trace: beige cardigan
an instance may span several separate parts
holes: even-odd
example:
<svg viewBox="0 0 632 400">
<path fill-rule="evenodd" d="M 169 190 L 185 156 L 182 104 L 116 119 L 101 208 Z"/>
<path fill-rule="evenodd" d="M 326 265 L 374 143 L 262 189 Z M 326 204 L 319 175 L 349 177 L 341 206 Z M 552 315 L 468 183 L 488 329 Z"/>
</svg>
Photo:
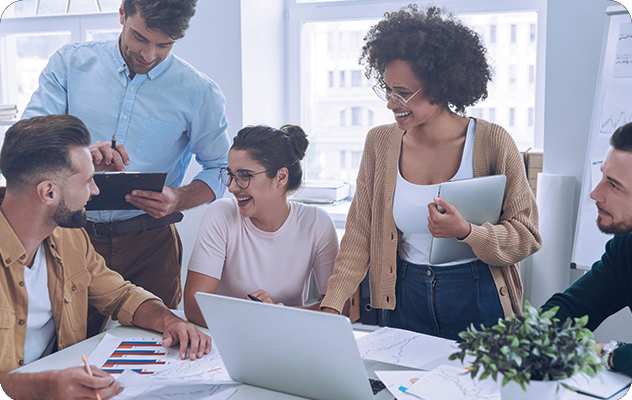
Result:
<svg viewBox="0 0 632 400">
<path fill-rule="evenodd" d="M 327 293 L 320 306 L 341 310 L 346 300 L 353 294 L 365 275 L 370 263 L 371 305 L 376 308 L 394 309 L 396 305 L 395 290 L 398 241 L 398 231 L 394 222 L 392 207 L 403 133 L 395 124 L 374 127 L 367 136 L 357 181 L 357 188 L 347 219 L 346 228 L 332 274 L 328 280 Z M 523 160 L 513 140 L 503 128 L 477 118 L 473 153 L 474 177 L 502 174 L 507 175 L 507 180 L 500 222 L 496 226 L 486 223 L 481 226 L 471 225 L 471 232 L 463 241 L 469 244 L 478 258 L 489 265 L 494 279 L 505 316 L 521 314 L 523 289 L 520 277 L 519 262 L 541 248 L 541 238 L 538 231 L 538 213 L 535 200 L 527 180 Z"/>
</svg>

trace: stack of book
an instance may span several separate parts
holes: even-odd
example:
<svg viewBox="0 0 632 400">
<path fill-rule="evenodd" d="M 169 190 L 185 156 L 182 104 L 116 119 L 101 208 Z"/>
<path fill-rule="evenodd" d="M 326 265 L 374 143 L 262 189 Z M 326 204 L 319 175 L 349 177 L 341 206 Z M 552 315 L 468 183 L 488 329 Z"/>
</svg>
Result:
<svg viewBox="0 0 632 400">
<path fill-rule="evenodd" d="M 18 109 L 17 111 L 17 106 L 14 104 L 0 104 L 0 120 L 9 120 L 14 119 L 17 117 Z"/>
</svg>

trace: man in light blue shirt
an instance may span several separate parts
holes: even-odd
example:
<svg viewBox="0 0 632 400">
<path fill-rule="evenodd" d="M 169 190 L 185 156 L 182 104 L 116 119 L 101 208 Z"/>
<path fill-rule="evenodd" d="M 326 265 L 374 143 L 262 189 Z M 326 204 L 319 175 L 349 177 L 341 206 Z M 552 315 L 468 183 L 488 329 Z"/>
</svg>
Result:
<svg viewBox="0 0 632 400">
<path fill-rule="evenodd" d="M 78 117 L 85 123 L 95 141 L 90 148 L 94 163 L 115 170 L 168 173 L 163 193 L 135 190 L 125 198 L 140 210 L 89 212 L 87 229 L 93 244 L 109 266 L 127 279 L 160 297 L 169 308 L 176 308 L 182 296 L 180 279 L 182 246 L 174 224 L 182 218 L 181 211 L 204 204 L 222 196 L 224 190 L 218 171 L 225 166 L 229 145 L 224 96 L 216 83 L 170 52 L 175 41 L 183 37 L 195 12 L 196 0 L 124 0 L 119 10 L 122 32 L 118 40 L 107 42 L 90 42 L 66 45 L 54 54 L 40 76 L 39 86 L 23 114 L 23 119 L 39 115 L 67 113 Z M 189 185 L 181 186 L 193 154 L 203 169 Z M 98 322 L 91 322 L 90 334 L 98 333 L 101 327 Z M 111 146 L 114 138 L 116 150 Z"/>
</svg>

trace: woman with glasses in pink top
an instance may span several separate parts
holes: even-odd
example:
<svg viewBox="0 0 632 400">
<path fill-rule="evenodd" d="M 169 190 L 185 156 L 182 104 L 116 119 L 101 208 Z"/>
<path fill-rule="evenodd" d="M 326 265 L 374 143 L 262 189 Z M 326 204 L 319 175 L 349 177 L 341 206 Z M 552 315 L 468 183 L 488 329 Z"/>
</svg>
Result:
<svg viewBox="0 0 632 400">
<path fill-rule="evenodd" d="M 201 222 L 196 242 L 190 259 L 184 293 L 184 308 L 188 319 L 201 325 L 206 325 L 193 294 L 198 291 L 285 305 L 319 309 L 320 301 L 306 306 L 310 276 L 313 271 L 320 294 L 326 294 L 328 280 L 338 251 L 338 240 L 334 224 L 328 213 L 320 207 L 288 201 L 287 196 L 300 187 L 302 179 L 301 162 L 309 143 L 303 130 L 299 126 L 287 125 L 277 129 L 265 126 L 249 126 L 239 131 L 228 154 L 228 166 L 221 171 L 222 180 L 233 197 L 216 200 L 208 208 Z"/>
<path fill-rule="evenodd" d="M 395 123 L 374 128 L 368 133 L 357 180 L 357 189 L 347 220 L 345 233 L 321 310 L 338 314 L 369 269 L 372 307 L 382 309 L 385 325 L 453 339 L 473 322 L 477 326 L 495 324 L 499 318 L 521 312 L 522 288 L 518 263 L 541 247 L 536 204 L 527 180 L 522 158 L 513 140 L 501 126 L 479 119 L 465 117 L 465 108 L 487 97 L 487 84 L 491 77 L 485 49 L 477 34 L 444 10 L 433 7 L 422 9 L 413 4 L 398 11 L 386 13 L 384 19 L 371 28 L 365 38 L 361 59 L 366 66 L 366 76 L 376 78 L 375 92 L 393 113 Z M 441 182 L 498 174 L 506 175 L 507 181 L 500 223 L 477 225 L 466 222 L 454 207 L 437 197 L 437 187 Z M 470 245 L 475 256 L 437 265 L 429 264 L 429 250 L 432 237 L 457 239 Z"/>
</svg>

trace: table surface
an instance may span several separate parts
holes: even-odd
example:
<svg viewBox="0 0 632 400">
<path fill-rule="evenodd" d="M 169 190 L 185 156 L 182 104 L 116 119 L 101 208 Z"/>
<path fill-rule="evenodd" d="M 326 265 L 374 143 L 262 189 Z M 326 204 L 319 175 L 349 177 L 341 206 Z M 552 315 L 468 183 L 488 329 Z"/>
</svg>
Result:
<svg viewBox="0 0 632 400">
<path fill-rule="evenodd" d="M 16 370 L 16 372 L 36 372 L 53 369 L 63 369 L 81 364 L 81 356 L 90 354 L 96 347 L 105 333 L 101 334 L 55 353 Z M 231 396 L 229 400 L 249 400 L 253 399 L 264 400 L 280 400 L 303 399 L 299 397 L 244 384 L 237 385 L 237 391 Z M 106 330 L 109 334 L 120 337 L 156 337 L 156 332 L 133 327 L 126 327 L 114 324 L 113 328 Z M 408 369 L 397 366 L 373 361 L 365 361 L 368 377 L 376 378 L 374 371 Z M 437 360 L 424 366 L 423 370 L 430 370 L 441 364 L 447 364 L 461 367 L 460 361 L 449 361 L 445 358 Z M 567 392 L 562 400 L 587 400 L 596 398 L 576 393 Z M 395 399 L 387 390 L 383 390 L 376 396 L 376 400 Z M 616 400 L 626 395 L 627 389 L 610 398 Z M 362 326 L 355 325 L 356 331 L 363 331 Z M 208 334 L 208 330 L 200 328 L 204 332 Z"/>
</svg>

